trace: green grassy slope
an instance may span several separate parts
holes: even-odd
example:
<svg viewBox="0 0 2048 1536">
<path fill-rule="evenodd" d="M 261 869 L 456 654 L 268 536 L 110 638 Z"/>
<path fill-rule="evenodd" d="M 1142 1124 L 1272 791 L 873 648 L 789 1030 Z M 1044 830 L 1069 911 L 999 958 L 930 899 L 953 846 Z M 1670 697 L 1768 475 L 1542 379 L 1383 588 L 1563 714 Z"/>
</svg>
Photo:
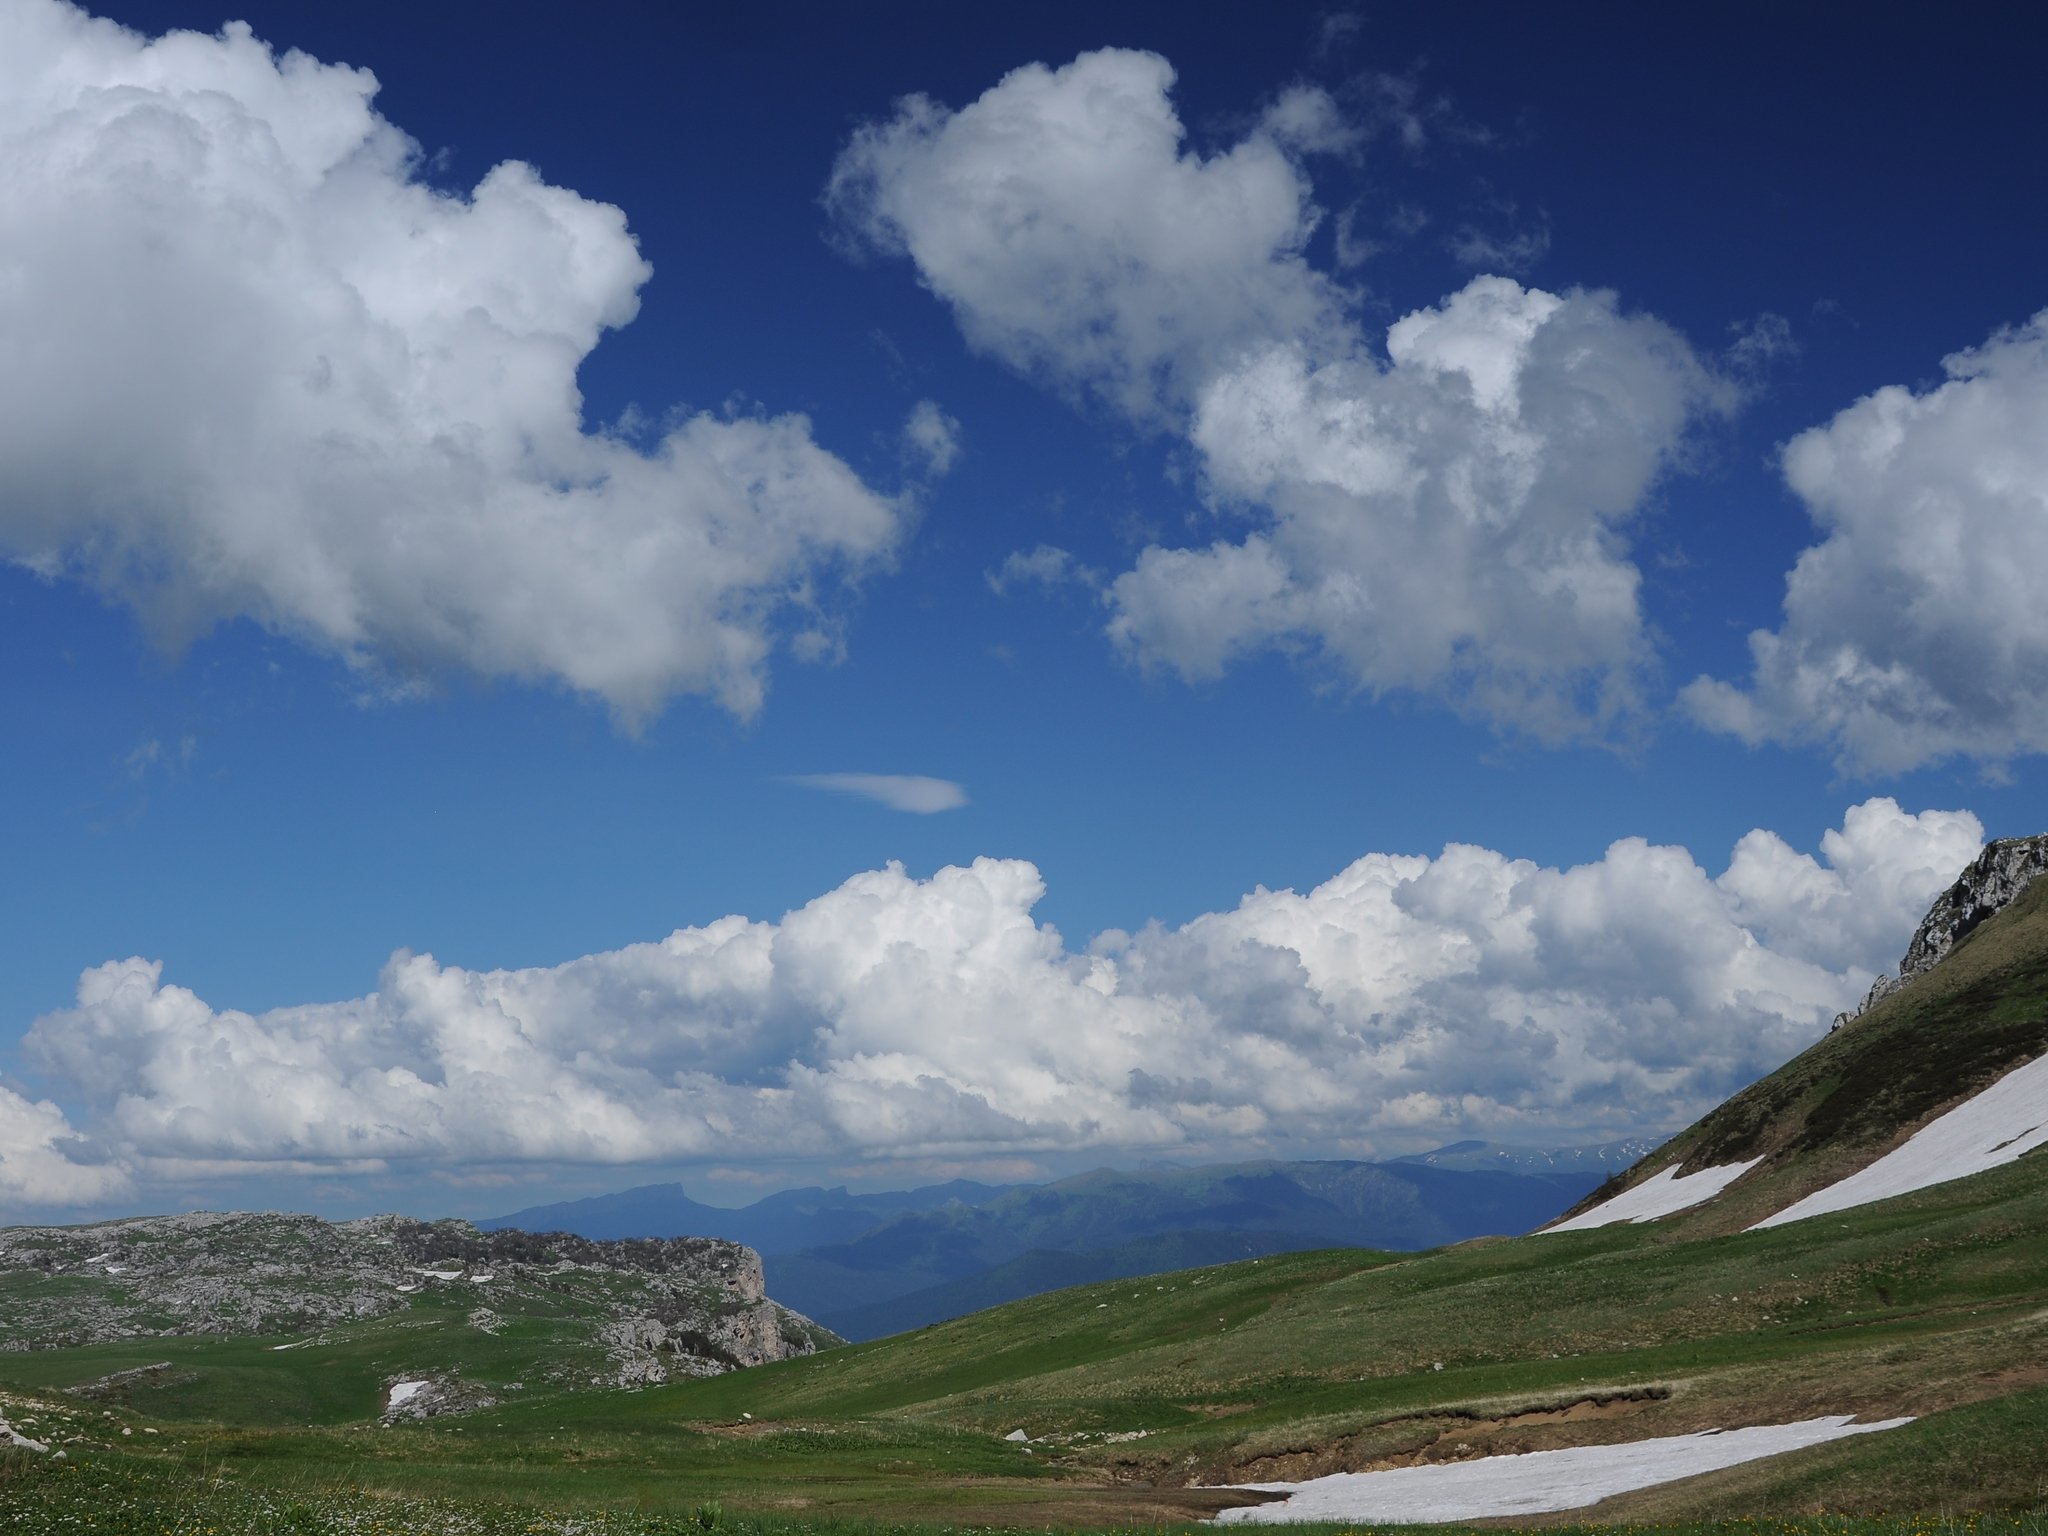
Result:
<svg viewBox="0 0 2048 1536">
<path fill-rule="evenodd" d="M 407 1311 L 306 1336 L 138 1338 L 80 1348 L 0 1354 L 0 1381 L 23 1387 L 85 1389 L 90 1401 L 136 1411 L 159 1423 L 198 1421 L 249 1425 L 349 1423 L 375 1419 L 383 1408 L 389 1380 L 451 1373 L 497 1397 L 528 1391 L 544 1398 L 571 1387 L 590 1387 L 609 1363 L 592 1341 L 592 1329 L 609 1314 L 599 1297 L 579 1297 L 567 1286 L 546 1303 L 504 1297 L 499 1331 L 485 1334 L 467 1322 L 473 1303 L 462 1296 L 422 1296 Z M 142 1372 L 100 1388 L 93 1385 L 113 1375 Z"/>
<path fill-rule="evenodd" d="M 1875 1160 L 1938 1115 L 2048 1048 L 2048 879 L 1969 934 L 1943 962 L 1748 1089 L 1735 1096 L 1574 1209 L 1585 1208 L 1670 1166 L 1683 1173 L 1760 1158 L 1764 1161 L 1711 1203 L 1677 1218 L 1699 1231 L 1736 1231 Z"/>
<path fill-rule="evenodd" d="M 707 1500 L 768 1515 L 1090 1524 L 1186 1519 L 1218 1504 L 1189 1483 L 1290 1478 L 1402 1459 L 1439 1459 L 1842 1413 L 1924 1415 L 1914 1426 L 1653 1492 L 1660 1518 L 1732 1510 L 2024 1509 L 2041 1502 L 2048 1324 L 2048 1161 L 2038 1159 L 1837 1217 L 1748 1235 L 1689 1234 L 1668 1224 L 1469 1244 L 1420 1256 L 1351 1251 L 1290 1255 L 1143 1281 L 1119 1281 L 1048 1295 L 889 1340 L 645 1392 L 560 1395 L 406 1427 L 267 1428 L 165 1420 L 150 1449 L 180 1467 L 223 1467 L 266 1489 L 373 1489 L 389 1496 L 685 1515 Z M 290 1376 L 332 1371 L 306 1350 L 277 1357 Z M 0 1381 L 17 1382 L 24 1357 L 0 1357 Z M 222 1354 L 222 1371 L 256 1367 Z"/>
</svg>

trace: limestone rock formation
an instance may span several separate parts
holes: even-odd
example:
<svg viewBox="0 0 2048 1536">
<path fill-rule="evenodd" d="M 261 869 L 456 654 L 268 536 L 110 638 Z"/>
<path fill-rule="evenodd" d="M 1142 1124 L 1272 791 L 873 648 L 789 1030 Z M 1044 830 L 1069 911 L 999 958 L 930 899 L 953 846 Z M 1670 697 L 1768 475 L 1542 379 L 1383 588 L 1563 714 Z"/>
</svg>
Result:
<svg viewBox="0 0 2048 1536">
<path fill-rule="evenodd" d="M 1837 1015 L 1837 1027 L 1859 1016 L 1938 963 L 1983 922 L 2017 900 L 2040 874 L 2048 873 L 2048 834 L 1991 841 L 1945 893 L 1936 900 L 1912 937 L 1896 976 L 1879 974 L 1854 1014 Z"/>
<path fill-rule="evenodd" d="M 425 1223 L 389 1215 L 344 1222 L 275 1213 L 195 1213 L 75 1226 L 0 1228 L 0 1272 L 9 1300 L 0 1317 L 0 1352 L 74 1346 L 147 1336 L 305 1334 L 386 1316 L 427 1302 L 464 1304 L 469 1328 L 494 1333 L 507 1305 L 587 1317 L 592 1364 L 610 1360 L 620 1379 L 653 1383 L 674 1374 L 703 1375 L 812 1352 L 835 1337 L 765 1296 L 760 1256 L 741 1244 L 706 1237 L 594 1241 L 564 1233 L 483 1232 L 459 1220 Z M 414 1415 L 463 1395 L 442 1383 L 400 1393 Z"/>
</svg>

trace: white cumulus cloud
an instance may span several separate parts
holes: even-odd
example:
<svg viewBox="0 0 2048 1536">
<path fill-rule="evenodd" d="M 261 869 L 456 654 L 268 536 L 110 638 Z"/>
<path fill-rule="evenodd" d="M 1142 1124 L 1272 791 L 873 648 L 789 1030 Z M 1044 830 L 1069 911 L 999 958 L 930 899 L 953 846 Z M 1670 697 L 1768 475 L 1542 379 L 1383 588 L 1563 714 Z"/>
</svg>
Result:
<svg viewBox="0 0 2048 1536">
<path fill-rule="evenodd" d="M 927 814 L 958 808 L 969 802 L 962 786 L 955 782 L 930 776 L 853 773 L 790 775 L 783 782 L 865 798 L 899 811 Z"/>
<path fill-rule="evenodd" d="M 1701 414 L 1730 407 L 1734 395 L 1670 328 L 1597 292 L 1548 293 L 1489 275 L 1395 324 L 1379 350 L 1355 318 L 1352 296 L 1307 262 L 1303 249 L 1321 219 L 1303 157 L 1358 143 L 1332 99 L 1305 86 L 1285 94 L 1239 142 L 1206 157 L 1185 146 L 1167 62 L 1152 54 L 1104 49 L 1058 69 L 1022 67 L 958 112 L 919 96 L 857 133 L 840 158 L 829 194 L 843 225 L 872 247 L 907 256 L 974 346 L 1067 392 L 1097 396 L 1141 424 L 1182 431 L 1198 451 L 1214 511 L 1246 526 L 1199 548 L 1150 547 L 1108 591 L 1113 636 L 1134 658 L 1196 678 L 1214 675 L 1245 649 L 1273 646 L 1317 658 L 1357 688 L 1441 694 L 1465 712 L 1549 739 L 1594 732 L 1635 706 L 1649 652 L 1625 530 Z"/>
<path fill-rule="evenodd" d="M 758 707 L 785 623 L 810 631 L 816 606 L 894 550 L 907 512 L 815 442 L 802 415 L 681 418 L 647 449 L 583 428 L 576 370 L 606 330 L 631 322 L 649 272 L 619 210 L 552 185 L 520 161 L 500 163 L 467 195 L 439 192 L 422 179 L 420 147 L 374 110 L 371 74 L 269 49 L 244 26 L 148 39 L 54 0 L 16 0 L 0 9 L 0 420 L 0 553 L 128 604 L 170 646 L 243 616 L 351 661 L 405 677 L 450 668 L 564 685 L 603 699 L 630 722 L 679 693 L 703 694 L 744 715 Z"/>
<path fill-rule="evenodd" d="M 1554 295 L 1488 276 L 1390 329 L 1385 366 L 1360 357 L 1316 365 L 1300 343 L 1276 348 L 1216 377 L 1199 396 L 1191 429 L 1219 501 L 1257 516 L 1255 531 L 1199 550 L 1150 548 L 1114 586 L 1112 633 L 1141 660 L 1168 664 L 1190 678 L 1216 674 L 1237 650 L 1268 643 L 1310 643 L 1363 687 L 1446 692 L 1478 713 L 1556 739 L 1632 706 L 1647 650 L 1638 597 L 1639 579 L 1620 532 L 1670 458 L 1710 382 L 1681 339 L 1654 319 L 1621 314 L 1611 294 Z"/>
<path fill-rule="evenodd" d="M 1306 178 L 1288 149 L 1308 125 L 1334 122 L 1334 109 L 1320 92 L 1294 92 L 1242 143 L 1208 160 L 1181 152 L 1182 127 L 1168 97 L 1174 71 L 1156 54 L 1103 49 L 1058 70 L 1025 65 L 957 114 L 921 95 L 901 101 L 893 118 L 859 129 L 835 167 L 828 195 L 844 226 L 880 249 L 909 256 L 929 289 L 947 301 L 973 345 L 1064 388 L 1087 388 L 1139 419 L 1152 419 L 1191 393 L 1239 348 L 1315 327 L 1331 316 L 1337 295 L 1300 254 L 1317 221 Z"/>
<path fill-rule="evenodd" d="M 1702 676 L 1682 696 L 1697 720 L 1751 742 L 1826 742 L 1849 772 L 1891 773 L 1961 755 L 1995 765 L 2048 750 L 2048 606 L 2041 601 L 2039 576 L 2048 566 L 2048 312 L 1944 360 L 1946 381 L 1926 391 L 1884 387 L 1791 441 L 1783 451 L 1783 472 L 1825 536 L 1801 555 L 1787 579 L 1782 626 L 1750 635 L 1753 670 L 1747 688 Z"/>
<path fill-rule="evenodd" d="M 1593 863 L 1557 870 L 1463 844 L 1431 857 L 1368 854 L 1309 892 L 1261 890 L 1179 927 L 1105 933 L 1078 951 L 1031 915 L 1045 888 L 1031 863 L 986 858 L 918 880 L 896 865 L 859 875 L 773 923 L 734 917 L 547 969 L 477 972 L 400 952 L 367 997 L 252 1014 L 213 1007 L 142 959 L 110 962 L 82 975 L 76 1005 L 35 1023 L 28 1056 L 80 1094 L 101 1152 L 165 1171 L 384 1165 L 1018 1155 L 1051 1149 L 1398 1150 L 1458 1135 L 1603 1136 L 1672 1128 L 1812 1041 L 1895 958 L 1927 902 L 1978 849 L 1982 828 L 1966 812 L 1905 813 L 1878 799 L 1852 809 L 1813 858 L 1766 832 L 1750 833 L 1718 876 L 1683 849 L 1624 839 Z"/>
<path fill-rule="evenodd" d="M 126 1170 L 115 1165 L 80 1162 L 66 1155 L 66 1150 L 82 1148 L 83 1141 L 58 1106 L 48 1101 L 32 1101 L 0 1085 L 0 1213 L 13 1206 L 48 1207 L 85 1204 L 126 1193 L 129 1181 Z"/>
</svg>

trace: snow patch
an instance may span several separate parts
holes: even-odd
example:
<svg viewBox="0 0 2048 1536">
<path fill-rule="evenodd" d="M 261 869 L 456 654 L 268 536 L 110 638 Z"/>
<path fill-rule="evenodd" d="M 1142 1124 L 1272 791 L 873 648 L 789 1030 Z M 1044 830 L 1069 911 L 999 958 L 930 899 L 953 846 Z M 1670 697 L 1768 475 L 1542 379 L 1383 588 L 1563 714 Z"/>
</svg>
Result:
<svg viewBox="0 0 2048 1536">
<path fill-rule="evenodd" d="M 1762 1159 L 1758 1158 L 1745 1162 L 1704 1169 L 1689 1175 L 1679 1176 L 1675 1165 L 1575 1217 L 1542 1229 L 1551 1232 L 1591 1229 L 1626 1220 L 1638 1223 L 1653 1220 L 1700 1204 L 1716 1196 Z"/>
<path fill-rule="evenodd" d="M 392 1384 L 387 1404 L 387 1411 L 396 1410 L 426 1388 L 429 1383 L 419 1380 L 405 1380 Z"/>
<path fill-rule="evenodd" d="M 1913 1422 L 1907 1417 L 1856 1425 L 1847 1414 L 1787 1424 L 1659 1438 L 1626 1444 L 1570 1448 L 1362 1473 L 1335 1474 L 1302 1482 L 1240 1485 L 1253 1489 L 1288 1493 L 1286 1501 L 1224 1510 L 1211 1523 L 1286 1523 L 1315 1520 L 1438 1523 L 1579 1509 L 1615 1495 L 1854 1435 L 1874 1432 Z"/>
<path fill-rule="evenodd" d="M 1753 1231 L 1901 1195 L 2001 1166 L 2048 1142 L 2048 1055 L 2011 1070 L 1991 1085 L 1921 1129 L 1906 1142 L 1867 1167 L 1813 1193 L 1755 1224 Z"/>
</svg>

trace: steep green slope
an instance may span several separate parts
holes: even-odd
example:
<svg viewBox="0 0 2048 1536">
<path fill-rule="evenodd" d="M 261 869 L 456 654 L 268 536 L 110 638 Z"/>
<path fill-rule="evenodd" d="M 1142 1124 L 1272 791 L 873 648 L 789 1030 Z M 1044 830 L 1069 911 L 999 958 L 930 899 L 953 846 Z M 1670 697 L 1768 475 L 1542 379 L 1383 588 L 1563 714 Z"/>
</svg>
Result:
<svg viewBox="0 0 2048 1536">
<path fill-rule="evenodd" d="M 1698 1231 L 1736 1231 L 1877 1159 L 1931 1120 L 2048 1048 L 2048 881 L 2040 881 L 2009 907 L 1973 929 L 1941 963 L 1723 1105 L 1574 1208 L 1581 1211 L 1672 1166 L 1682 1174 L 1759 1158 L 1762 1162 L 1715 1200 L 1671 1219 Z"/>
</svg>

